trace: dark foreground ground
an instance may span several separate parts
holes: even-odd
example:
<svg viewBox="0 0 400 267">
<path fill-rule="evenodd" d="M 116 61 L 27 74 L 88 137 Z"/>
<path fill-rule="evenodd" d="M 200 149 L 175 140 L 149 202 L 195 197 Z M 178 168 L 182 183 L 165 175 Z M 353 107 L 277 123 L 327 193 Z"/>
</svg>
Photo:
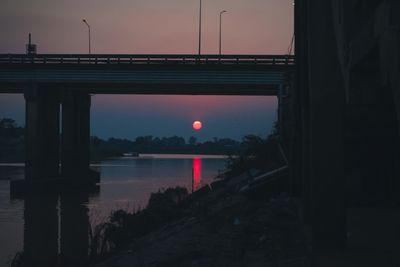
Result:
<svg viewBox="0 0 400 267">
<path fill-rule="evenodd" d="M 155 231 L 133 240 L 127 247 L 95 267 L 161 266 L 229 266 L 324 267 L 400 267 L 400 210 L 399 206 L 357 205 L 348 209 L 348 219 L 347 248 L 340 250 L 323 250 L 311 245 L 311 230 L 302 223 L 298 201 L 293 200 L 276 187 L 276 181 L 259 184 L 244 194 L 241 189 L 253 181 L 246 173 L 201 189 L 188 197 L 178 217 L 174 220 L 167 222 Z"/>
<path fill-rule="evenodd" d="M 312 266 L 320 267 L 335 267 L 339 266 L 344 267 L 400 267 L 400 207 L 376 206 L 353 207 L 348 209 L 348 220 L 347 249 L 337 251 L 314 248 L 312 255 Z"/>
<path fill-rule="evenodd" d="M 308 255 L 304 232 L 298 214 L 298 209 L 294 202 L 283 194 L 257 196 L 257 192 L 250 192 L 246 195 L 238 192 L 248 181 L 247 175 L 242 175 L 214 185 L 211 191 L 207 186 L 191 196 L 191 204 L 184 209 L 184 215 L 178 219 L 165 225 L 156 231 L 135 240 L 125 249 L 97 266 L 102 267 L 153 266 L 278 266 L 284 267 L 295 266 L 309 266 Z"/>
</svg>

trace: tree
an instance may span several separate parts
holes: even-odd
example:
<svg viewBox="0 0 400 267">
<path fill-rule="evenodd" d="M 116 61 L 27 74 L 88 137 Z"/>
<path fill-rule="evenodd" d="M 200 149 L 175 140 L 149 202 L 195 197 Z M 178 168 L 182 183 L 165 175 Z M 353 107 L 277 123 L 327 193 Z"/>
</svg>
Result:
<svg viewBox="0 0 400 267">
<path fill-rule="evenodd" d="M 18 138 L 21 133 L 22 133 L 22 129 L 18 127 L 18 126 L 15 121 L 15 120 L 8 118 L 4 118 L 0 120 L 0 136 L 8 138 Z"/>
<path fill-rule="evenodd" d="M 197 141 L 197 138 L 193 136 L 191 136 L 188 141 L 188 144 L 191 145 L 196 145 Z"/>
<path fill-rule="evenodd" d="M 0 120 L 0 128 L 3 129 L 10 129 L 17 128 L 17 124 L 16 124 L 15 120 L 8 118 L 4 118 Z"/>
</svg>

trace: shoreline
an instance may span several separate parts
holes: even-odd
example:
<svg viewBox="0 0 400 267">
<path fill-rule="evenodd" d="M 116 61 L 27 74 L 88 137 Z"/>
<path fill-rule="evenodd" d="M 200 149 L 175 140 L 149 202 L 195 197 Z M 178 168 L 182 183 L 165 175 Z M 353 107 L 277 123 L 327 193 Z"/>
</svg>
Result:
<svg viewBox="0 0 400 267">
<path fill-rule="evenodd" d="M 208 154 L 175 154 L 171 153 L 165 154 L 145 154 L 143 153 L 136 157 L 132 156 L 125 156 L 111 157 L 105 158 L 99 161 L 105 161 L 119 159 L 185 159 L 189 159 L 194 157 L 202 159 L 227 159 L 230 157 L 226 155 Z M 0 162 L 0 167 L 23 167 L 25 166 L 25 162 Z M 97 159 L 96 161 L 91 161 L 90 166 L 99 166 Z"/>
</svg>

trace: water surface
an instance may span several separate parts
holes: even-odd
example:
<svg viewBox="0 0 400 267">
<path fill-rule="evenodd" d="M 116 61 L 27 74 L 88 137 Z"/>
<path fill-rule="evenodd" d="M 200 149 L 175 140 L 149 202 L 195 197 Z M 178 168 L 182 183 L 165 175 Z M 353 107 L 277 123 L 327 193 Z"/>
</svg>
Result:
<svg viewBox="0 0 400 267">
<path fill-rule="evenodd" d="M 112 210 L 122 208 L 130 211 L 145 207 L 151 192 L 155 192 L 163 188 L 182 186 L 186 187 L 189 191 L 198 189 L 203 185 L 211 182 L 225 166 L 225 157 L 221 156 L 187 155 L 154 155 L 146 154 L 138 158 L 132 157 L 117 158 L 104 161 L 92 165 L 92 169 L 99 171 L 102 175 L 98 193 L 72 193 L 57 195 L 51 193 L 44 195 L 14 200 L 9 198 L 9 179 L 22 179 L 24 175 L 24 164 L 0 164 L 0 267 L 10 266 L 6 263 L 13 258 L 16 252 L 21 251 L 35 255 L 44 254 L 44 257 L 56 257 L 61 254 L 72 262 L 84 257 L 88 243 L 87 238 L 87 223 L 94 225 L 105 220 Z"/>
</svg>

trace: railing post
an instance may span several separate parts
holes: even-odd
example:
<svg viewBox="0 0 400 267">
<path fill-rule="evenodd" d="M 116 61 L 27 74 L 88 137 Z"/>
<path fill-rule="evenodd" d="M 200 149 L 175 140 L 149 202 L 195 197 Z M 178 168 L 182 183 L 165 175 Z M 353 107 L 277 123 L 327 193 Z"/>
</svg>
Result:
<svg viewBox="0 0 400 267">
<path fill-rule="evenodd" d="M 185 55 L 179 57 L 175 55 L 144 55 L 138 58 L 138 62 L 147 64 L 160 63 L 168 64 L 172 62 L 180 64 L 185 64 L 189 63 L 202 64 L 202 63 L 209 64 L 211 63 L 220 64 L 228 63 L 233 64 L 254 64 L 291 66 L 295 64 L 295 57 L 290 55 L 276 56 L 253 56 L 255 55 L 242 56 L 238 55 L 224 56 L 191 55 L 193 56 Z M 0 58 L 0 63 L 17 64 L 24 64 L 28 63 L 35 64 L 44 64 L 53 63 L 64 64 L 68 63 L 75 64 L 123 64 L 135 64 L 135 56 L 133 55 L 122 56 L 116 55 L 106 55 L 101 57 L 89 55 L 66 55 L 50 56 L 48 59 L 46 55 L 18 55 L 8 54 Z"/>
</svg>

